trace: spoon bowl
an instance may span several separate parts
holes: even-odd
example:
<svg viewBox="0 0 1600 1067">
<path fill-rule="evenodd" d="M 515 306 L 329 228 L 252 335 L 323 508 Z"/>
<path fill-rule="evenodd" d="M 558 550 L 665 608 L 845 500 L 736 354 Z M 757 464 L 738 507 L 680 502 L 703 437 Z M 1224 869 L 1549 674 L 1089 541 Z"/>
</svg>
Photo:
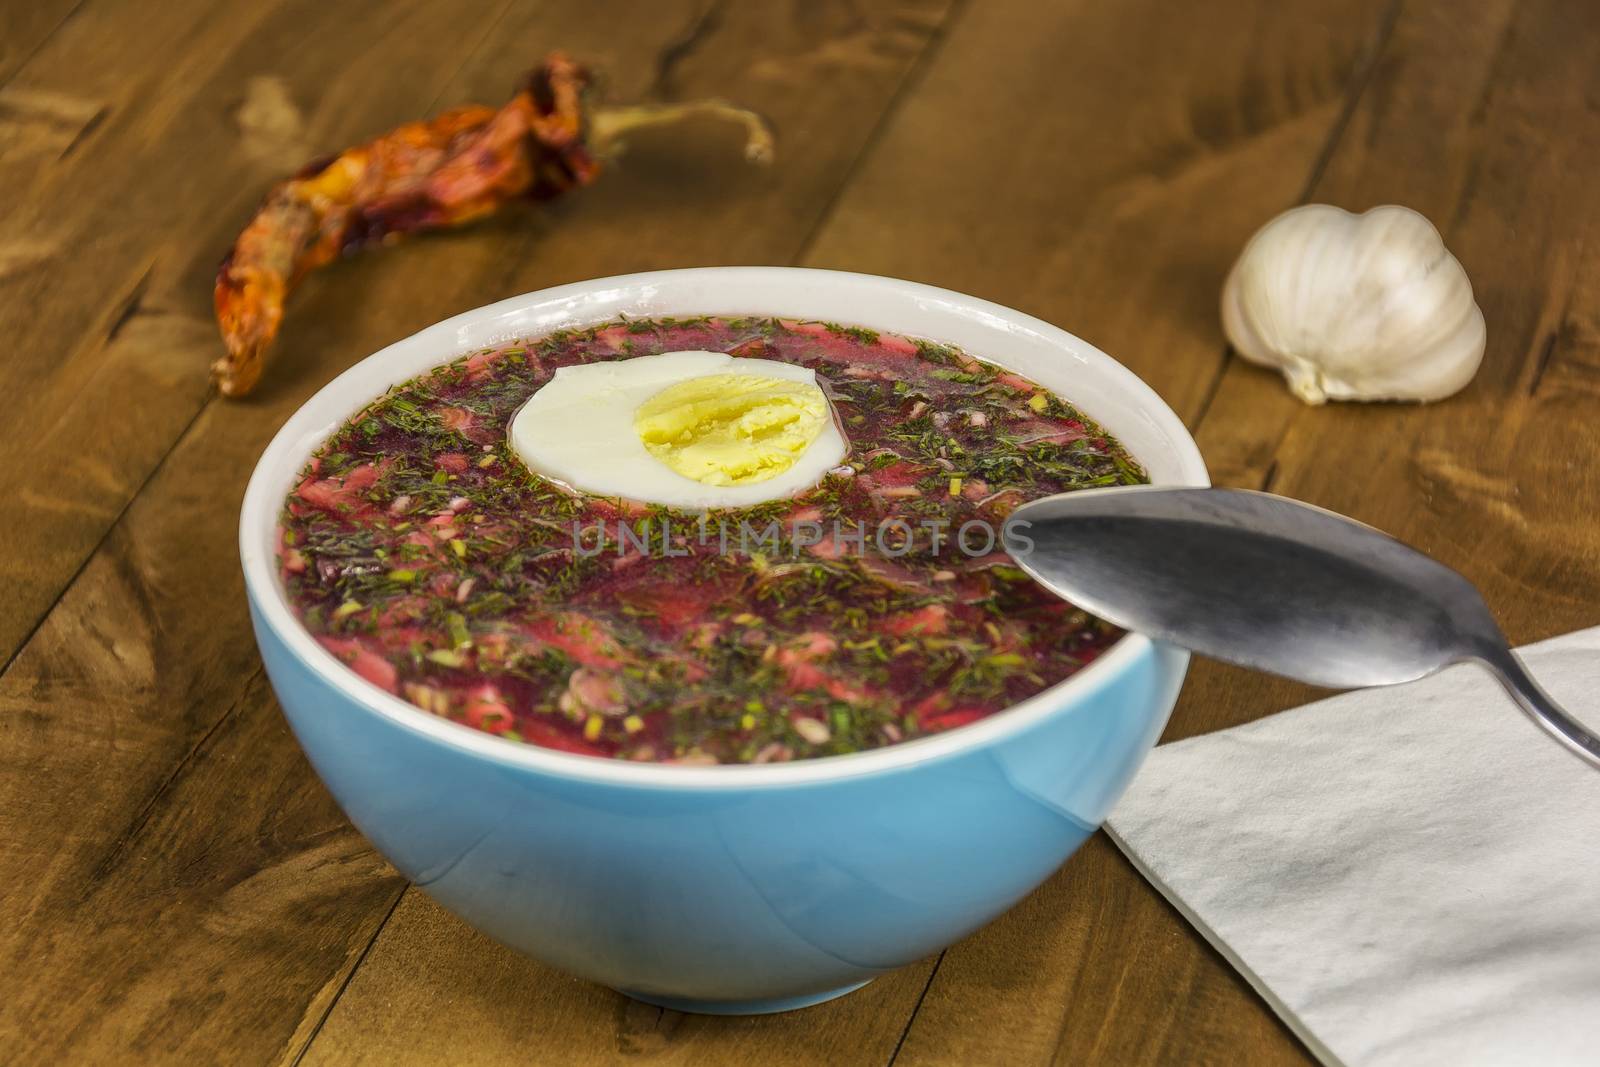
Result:
<svg viewBox="0 0 1600 1067">
<path fill-rule="evenodd" d="M 1328 687 L 1349 688 L 1410 682 L 1457 662 L 1475 660 L 1488 667 L 1527 714 L 1576 754 L 1600 767 L 1600 741 L 1556 704 L 1523 668 L 1476 588 L 1456 571 L 1367 525 L 1285 497 L 1247 490 L 1140 486 L 1081 491 L 1036 500 L 1017 508 L 1004 530 L 1005 547 L 1023 569 L 1051 591 L 1112 623 L 1217 659 Z"/>
</svg>

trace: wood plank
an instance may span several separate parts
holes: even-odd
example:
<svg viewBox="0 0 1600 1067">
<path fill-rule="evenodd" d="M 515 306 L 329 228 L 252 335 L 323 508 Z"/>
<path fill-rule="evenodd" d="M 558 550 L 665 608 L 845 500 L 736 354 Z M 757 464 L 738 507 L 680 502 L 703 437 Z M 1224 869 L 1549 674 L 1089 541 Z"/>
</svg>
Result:
<svg viewBox="0 0 1600 1067">
<path fill-rule="evenodd" d="M 28 797 L 15 814 L 72 835 L 53 857 L 31 839 L 16 860 L 49 878 L 54 893 L 44 901 L 24 889 L 8 893 L 0 906 L 21 928 L 6 938 L 11 972 L 30 976 L 9 986 L 2 1030 L 17 1062 L 235 1062 L 242 1052 L 257 1063 L 287 1056 L 301 1045 L 337 988 L 333 982 L 370 938 L 404 885 L 308 775 L 261 673 L 254 673 L 236 704 L 192 747 L 151 797 L 122 796 L 131 805 L 105 828 L 115 835 L 88 852 L 75 811 L 99 811 L 111 791 L 91 780 L 76 789 L 63 786 L 59 806 Z M 100 707 L 99 731 L 83 738 L 91 752 L 119 744 L 130 754 L 151 749 L 128 722 L 146 709 Z M 80 760 L 41 754 L 32 761 L 33 782 L 86 777 Z M 0 704 L 8 719 L 29 714 L 8 695 Z M 101 757 L 94 772 L 117 772 L 120 761 Z M 105 638 L 92 631 L 102 619 L 84 619 L 86 642 Z M 101 654 L 115 657 L 122 642 L 114 637 Z M 7 775 L 21 773 L 8 759 Z"/>
<path fill-rule="evenodd" d="M 766 1063 L 886 1064 L 933 964 L 929 961 L 891 973 L 847 998 L 800 1012 L 739 1018 L 688 1015 L 644 1005 L 596 985 L 555 972 L 471 930 L 420 891 L 410 889 L 303 1060 L 306 1065 L 468 1062 L 481 1065 L 606 1062 L 624 1058 L 656 1064 L 704 1065 Z"/>
<path fill-rule="evenodd" d="M 467 20 L 477 34 L 447 63 L 447 27 L 437 27 L 430 66 L 399 64 L 412 92 L 450 102 L 509 86 L 529 61 L 528 42 L 549 40 L 608 62 L 620 94 L 642 96 L 660 81 L 663 56 L 674 93 L 717 92 L 768 106 L 783 129 L 829 131 L 769 173 L 742 166 L 735 133 L 696 126 L 644 138 L 595 194 L 331 268 L 309 282 L 289 319 L 273 375 L 251 403 L 208 403 L 188 392 L 129 394 L 142 418 L 174 432 L 194 420 L 125 512 L 101 515 L 110 532 L 0 680 L 0 808 L 7 848 L 0 852 L 0 949 L 31 981 L 0 1001 L 0 1036 L 19 1059 L 104 1059 L 133 1048 L 164 1058 L 227 1062 L 293 1059 L 315 1031 L 395 899 L 396 877 L 350 837 L 260 690 L 232 534 L 245 477 L 271 433 L 313 389 L 363 354 L 452 312 L 548 283 L 657 265 L 793 259 L 945 10 L 942 2 L 809 9 L 795 21 L 775 9 L 742 9 L 704 23 L 695 5 L 659 6 L 644 20 L 635 5 L 568 0 Z M 311 40 L 339 53 L 357 26 L 341 5 L 315 18 L 308 8 L 283 8 L 232 45 L 259 61 Z M 131 318 L 120 338 L 141 322 L 190 317 L 196 327 L 140 342 L 165 360 L 202 369 L 214 349 L 193 309 Z M 169 233 L 179 277 L 197 285 L 226 238 L 206 224 Z M 373 88 L 360 65 L 347 74 L 328 70 L 317 129 L 331 128 Z M 112 465 L 129 407 L 105 406 L 118 425 L 77 438 L 91 460 Z M 149 128 L 154 155 L 192 142 L 176 120 Z M 157 86 L 149 109 L 173 119 L 192 100 Z M 535 970 L 519 997 L 559 997 Z M 232 193 L 241 216 L 270 178 Z M 223 97 L 255 74 L 216 57 L 242 80 L 211 85 Z M 873 1008 L 867 1003 L 840 1016 L 843 1035 Z M 312 99 L 299 72 L 285 81 L 294 100 Z M 897 1018 L 875 1019 L 897 1036 L 916 992 Z M 243 136 L 215 106 L 212 118 L 234 139 Z M 215 29 L 197 38 L 204 47 L 225 47 Z M 682 47 L 686 27 L 698 25 L 701 41 Z M 194 286 L 174 283 L 171 292 L 188 301 Z M 82 370 L 86 387 L 109 370 Z M 44 491 L 40 471 L 23 488 Z"/>
<path fill-rule="evenodd" d="M 1267 211 L 1294 203 L 1345 102 L 1346 90 L 1383 23 L 1380 2 L 1282 6 L 1248 0 L 1178 10 L 1157 0 L 1126 4 L 1008 2 L 975 6 L 962 21 L 914 99 L 904 108 L 818 238 L 807 263 L 913 278 L 983 296 L 1063 324 L 1136 370 L 1183 416 L 1197 414 L 1221 366 L 1224 344 L 1217 321 L 1216 292 L 1238 246 Z"/>
<path fill-rule="evenodd" d="M 1288 1064 L 1314 1062 L 1225 962 L 1195 937 L 1177 914 L 1127 868 L 1126 861 L 1104 835 L 1096 834 L 1054 877 L 993 924 L 945 951 L 895 1064 Z"/>
<path fill-rule="evenodd" d="M 1204 409 L 1226 352 L 1215 307 L 1223 278 L 1237 250 L 1263 218 L 1297 202 L 1384 37 L 1388 5 L 1308 5 L 1018 4 L 976 6 L 962 19 L 917 94 L 901 111 L 820 236 L 808 262 L 910 277 L 984 295 L 1063 324 L 1129 364 L 1191 421 Z M 896 1063 L 1185 1062 L 1210 1056 L 1250 1062 L 1305 1062 L 1305 1054 L 1238 977 L 1187 931 L 1109 845 L 1097 838 L 1021 907 L 945 953 Z"/>
<path fill-rule="evenodd" d="M 6 5 L 0 9 L 0 87 L 4 86 L 12 76 L 34 53 L 72 14 L 81 4 L 82 0 L 39 0 L 35 2 Z"/>
</svg>

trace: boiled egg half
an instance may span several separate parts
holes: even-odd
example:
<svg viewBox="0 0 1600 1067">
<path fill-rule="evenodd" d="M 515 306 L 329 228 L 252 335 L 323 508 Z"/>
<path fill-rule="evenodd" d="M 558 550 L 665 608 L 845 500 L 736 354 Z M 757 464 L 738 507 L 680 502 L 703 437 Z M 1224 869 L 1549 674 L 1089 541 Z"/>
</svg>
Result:
<svg viewBox="0 0 1600 1067">
<path fill-rule="evenodd" d="M 531 470 L 579 491 L 686 509 L 744 507 L 805 492 L 842 461 L 848 448 L 813 370 L 792 364 L 707 351 L 679 351 L 562 368 L 514 416 L 509 431 L 510 445 Z"/>
</svg>

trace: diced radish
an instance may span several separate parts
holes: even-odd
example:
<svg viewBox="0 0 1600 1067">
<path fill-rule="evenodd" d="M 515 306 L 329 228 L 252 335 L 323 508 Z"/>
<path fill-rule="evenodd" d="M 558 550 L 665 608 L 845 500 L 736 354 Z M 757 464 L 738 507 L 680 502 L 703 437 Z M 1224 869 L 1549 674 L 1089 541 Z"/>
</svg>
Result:
<svg viewBox="0 0 1600 1067">
<path fill-rule="evenodd" d="M 814 660 L 830 655 L 838 650 L 838 642 L 830 634 L 812 629 L 801 634 L 790 646 L 796 653 L 807 659 Z"/>
<path fill-rule="evenodd" d="M 935 603 L 924 606 L 913 611 L 894 616 L 884 621 L 883 626 L 893 636 L 906 636 L 916 634 L 942 634 L 948 630 L 950 615 L 948 609 L 942 604 Z"/>
<path fill-rule="evenodd" d="M 800 690 L 822 688 L 829 680 L 828 675 L 804 657 L 796 654 L 791 650 L 781 650 L 776 657 L 791 687 Z"/>
<path fill-rule="evenodd" d="M 807 334 L 820 337 L 830 338 L 834 336 L 831 330 L 821 322 L 802 322 L 797 320 L 781 319 L 780 323 L 791 332 Z"/>
<path fill-rule="evenodd" d="M 727 354 L 737 357 L 762 357 L 766 354 L 769 347 L 767 341 L 763 338 L 758 337 L 738 344 L 727 350 Z"/>
<path fill-rule="evenodd" d="M 502 353 L 497 350 L 476 353 L 467 359 L 464 365 L 468 378 L 476 378 L 486 375 L 502 357 Z"/>
<path fill-rule="evenodd" d="M 554 617 L 540 618 L 526 625 L 524 629 L 529 636 L 568 655 L 582 665 L 610 670 L 622 666 L 624 659 L 622 651 L 615 641 L 598 622 L 580 614 L 569 612 Z"/>
<path fill-rule="evenodd" d="M 986 711 L 981 708 L 965 708 L 934 716 L 923 720 L 923 724 L 926 729 L 937 732 L 951 729 L 969 724 L 985 717 Z"/>
<path fill-rule="evenodd" d="M 389 661 L 364 646 L 357 638 L 318 637 L 319 642 L 365 680 L 391 693 L 398 693 L 398 676 L 395 668 Z"/>
<path fill-rule="evenodd" d="M 304 501 L 316 507 L 331 511 L 338 511 L 347 500 L 340 483 L 334 479 L 312 479 L 308 478 L 297 487 L 296 494 Z"/>
<path fill-rule="evenodd" d="M 295 492 L 300 499 L 316 507 L 338 514 L 345 514 L 360 517 L 374 510 L 362 495 L 377 482 L 388 462 L 382 460 L 379 464 L 361 464 L 342 476 L 322 479 L 308 478 L 300 483 Z"/>
<path fill-rule="evenodd" d="M 820 540 L 805 547 L 808 552 L 822 559 L 831 560 L 840 558 L 853 548 L 855 543 L 852 539 L 847 539 L 834 536 L 833 532 L 825 532 Z"/>
<path fill-rule="evenodd" d="M 852 685 L 836 678 L 829 678 L 823 687 L 833 698 L 852 704 L 866 704 L 873 698 L 865 688 Z"/>
<path fill-rule="evenodd" d="M 891 334 L 880 334 L 878 342 L 879 347 L 897 355 L 910 357 L 917 355 L 917 347 L 913 342 L 903 337 Z"/>
<path fill-rule="evenodd" d="M 872 469 L 860 476 L 860 482 L 878 491 L 911 487 L 919 480 L 930 473 L 933 468 L 903 459 L 897 459 L 877 469 Z"/>
<path fill-rule="evenodd" d="M 602 756 L 607 754 L 605 749 L 590 743 L 563 730 L 553 724 L 533 718 L 526 717 L 519 731 L 525 741 L 544 747 L 575 754 Z"/>
<path fill-rule="evenodd" d="M 513 727 L 514 715 L 494 684 L 485 683 L 471 688 L 466 691 L 463 709 L 463 719 L 467 725 L 496 734 L 504 733 Z"/>
<path fill-rule="evenodd" d="M 672 658 L 678 664 L 682 682 L 693 684 L 701 681 L 710 676 L 710 671 L 704 664 L 686 656 Z"/>
<path fill-rule="evenodd" d="M 661 626 L 674 631 L 685 630 L 704 617 L 709 606 L 724 594 L 716 585 L 696 584 L 630 576 L 614 590 L 614 595 L 622 602 L 650 613 Z"/>
<path fill-rule="evenodd" d="M 375 484 L 381 473 L 380 466 L 370 463 L 357 466 L 346 474 L 343 479 L 343 488 L 350 493 L 362 493 Z"/>
</svg>

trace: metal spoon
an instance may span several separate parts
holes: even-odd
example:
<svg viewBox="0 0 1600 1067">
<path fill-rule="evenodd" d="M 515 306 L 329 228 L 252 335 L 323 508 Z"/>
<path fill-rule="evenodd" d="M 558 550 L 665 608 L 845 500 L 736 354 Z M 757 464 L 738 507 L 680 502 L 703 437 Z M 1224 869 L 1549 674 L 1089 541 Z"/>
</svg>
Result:
<svg viewBox="0 0 1600 1067">
<path fill-rule="evenodd" d="M 1030 502 L 1016 510 L 1003 531 L 1004 546 L 1022 568 L 1053 592 L 1114 624 L 1215 658 L 1320 685 L 1344 688 L 1403 683 L 1469 659 L 1485 665 L 1533 720 L 1586 761 L 1600 767 L 1600 740 L 1565 712 L 1525 671 L 1476 589 L 1457 572 L 1363 523 L 1284 497 L 1254 491 L 1143 486 L 1071 492 Z"/>
</svg>

